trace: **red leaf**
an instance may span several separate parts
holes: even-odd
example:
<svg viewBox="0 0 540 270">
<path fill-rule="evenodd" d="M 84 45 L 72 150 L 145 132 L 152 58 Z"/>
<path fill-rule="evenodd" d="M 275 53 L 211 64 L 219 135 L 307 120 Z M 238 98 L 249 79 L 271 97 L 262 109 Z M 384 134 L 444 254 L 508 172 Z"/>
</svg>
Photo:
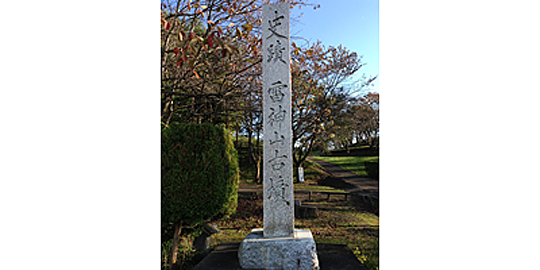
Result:
<svg viewBox="0 0 540 270">
<path fill-rule="evenodd" d="M 181 66 L 183 62 L 182 60 L 178 60 L 176 63 L 176 66 Z"/>
<path fill-rule="evenodd" d="M 167 31 L 168 30 L 171 28 L 171 24 L 164 20 L 163 23 L 164 21 L 164 27 Z"/>
<path fill-rule="evenodd" d="M 177 56 L 179 53 L 179 48 L 177 47 L 173 49 L 173 51 Z"/>
<path fill-rule="evenodd" d="M 200 79 L 200 77 L 198 73 L 194 70 L 193 71 L 193 72 L 198 79 Z"/>
<path fill-rule="evenodd" d="M 208 36 L 208 45 L 211 47 L 213 47 L 213 38 L 214 32 Z"/>
</svg>

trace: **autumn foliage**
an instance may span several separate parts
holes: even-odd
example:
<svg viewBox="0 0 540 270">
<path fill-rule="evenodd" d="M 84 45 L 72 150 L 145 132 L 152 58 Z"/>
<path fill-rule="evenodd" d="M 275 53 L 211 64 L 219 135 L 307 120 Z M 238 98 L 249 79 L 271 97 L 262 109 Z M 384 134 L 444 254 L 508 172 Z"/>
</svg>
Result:
<svg viewBox="0 0 540 270">
<path fill-rule="evenodd" d="M 292 7 L 320 7 L 303 0 L 179 0 L 175 1 L 161 0 L 161 122 L 165 128 L 185 123 L 219 125 L 235 131 L 237 136 L 242 133 L 248 137 L 249 157 L 252 165 L 257 167 L 258 175 L 256 180 L 260 182 L 260 153 L 256 150 L 263 136 L 262 103 L 262 66 L 261 15 L 262 5 L 266 3 L 287 2 Z M 356 82 L 351 82 L 352 76 L 364 66 L 361 56 L 342 46 L 326 46 L 319 42 L 311 44 L 293 36 L 291 46 L 293 154 L 293 160 L 296 167 L 300 166 L 314 148 L 342 147 L 361 140 L 367 141 L 375 147 L 378 130 L 378 108 L 379 98 L 377 93 L 366 93 L 376 77 L 366 77 Z"/>
<path fill-rule="evenodd" d="M 261 57 L 260 20 L 261 6 L 266 1 L 226 0 L 216 1 L 196 1 L 182 0 L 173 2 L 162 0 L 161 21 L 162 28 L 161 51 L 162 94 L 161 119 L 166 125 L 172 122 L 213 123 L 224 123 L 228 125 L 239 121 L 248 106 L 246 98 L 250 92 L 260 92 L 261 82 Z M 300 1 L 288 1 L 293 6 L 305 4 Z"/>
<path fill-rule="evenodd" d="M 270 1 L 227 0 L 201 1 L 180 0 L 175 2 L 162 1 L 161 20 L 162 29 L 161 52 L 162 83 L 161 88 L 161 120 L 166 125 L 175 122 L 224 124 L 229 128 L 248 135 L 250 147 L 252 137 L 259 138 L 262 134 L 262 79 L 261 5 Z M 350 144 L 354 140 L 365 140 L 372 142 L 378 135 L 378 110 L 369 103 L 378 102 L 378 94 L 364 94 L 376 77 L 366 77 L 352 88 L 342 86 L 363 66 L 362 57 L 342 46 L 326 47 L 320 42 L 300 46 L 291 42 L 291 64 L 292 78 L 294 163 L 299 167 L 315 146 L 324 148 L 332 145 L 338 147 Z M 292 7 L 310 6 L 304 1 L 288 1 Z M 250 151 L 251 162 L 256 165 L 260 160 L 257 152 Z"/>
<path fill-rule="evenodd" d="M 351 136 L 359 141 L 365 139 L 364 135 L 373 136 L 378 136 L 378 129 L 374 132 L 368 134 L 363 131 L 368 116 L 360 112 L 365 108 L 364 103 L 358 102 L 365 99 L 356 97 L 374 81 L 376 77 L 367 78 L 354 88 L 344 88 L 343 83 L 348 81 L 364 64 L 361 57 L 342 46 L 334 47 L 325 47 L 320 41 L 307 48 L 301 48 L 292 42 L 292 54 L 293 60 L 292 64 L 293 98 L 293 144 L 295 145 L 293 158 L 296 168 L 300 166 L 317 144 L 326 147 L 331 144 L 337 147 L 341 146 L 340 142 L 344 140 L 348 143 L 352 143 Z M 345 129 L 351 132 L 340 132 Z M 354 120 L 356 125 L 351 125 Z"/>
</svg>

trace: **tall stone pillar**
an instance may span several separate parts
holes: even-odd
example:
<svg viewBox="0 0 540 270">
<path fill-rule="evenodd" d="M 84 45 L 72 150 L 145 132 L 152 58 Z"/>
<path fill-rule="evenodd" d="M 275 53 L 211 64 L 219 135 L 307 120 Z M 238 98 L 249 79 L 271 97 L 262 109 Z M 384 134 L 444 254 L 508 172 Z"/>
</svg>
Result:
<svg viewBox="0 0 540 270">
<path fill-rule="evenodd" d="M 294 230 L 293 174 L 292 149 L 291 85 L 290 62 L 289 3 L 263 5 L 262 29 L 263 61 L 263 128 L 264 142 L 263 146 L 264 178 L 263 188 L 264 204 L 263 211 L 264 229 L 255 229 L 242 241 L 238 253 L 239 262 L 243 269 L 319 270 L 315 241 L 309 230 Z"/>
<path fill-rule="evenodd" d="M 289 4 L 280 5 L 267 5 L 263 7 L 262 39 L 263 49 L 263 126 L 264 142 L 263 146 L 264 152 L 263 156 L 264 168 L 264 237 L 293 236 L 294 232 L 293 175 L 292 149 L 291 90 L 289 25 Z"/>
</svg>

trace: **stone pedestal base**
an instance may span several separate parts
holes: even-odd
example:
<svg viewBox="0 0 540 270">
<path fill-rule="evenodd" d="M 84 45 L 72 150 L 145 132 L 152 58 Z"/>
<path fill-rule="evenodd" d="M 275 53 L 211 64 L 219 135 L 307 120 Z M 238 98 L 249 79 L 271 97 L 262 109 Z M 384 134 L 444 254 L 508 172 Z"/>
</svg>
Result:
<svg viewBox="0 0 540 270">
<path fill-rule="evenodd" d="M 241 242 L 238 254 L 239 262 L 241 267 L 247 269 L 272 269 L 295 270 L 299 269 L 306 270 L 319 270 L 319 264 L 317 256 L 316 245 L 310 230 L 299 230 L 295 229 L 294 233 L 294 237 L 263 238 L 263 229 L 253 229 L 251 233 Z"/>
</svg>

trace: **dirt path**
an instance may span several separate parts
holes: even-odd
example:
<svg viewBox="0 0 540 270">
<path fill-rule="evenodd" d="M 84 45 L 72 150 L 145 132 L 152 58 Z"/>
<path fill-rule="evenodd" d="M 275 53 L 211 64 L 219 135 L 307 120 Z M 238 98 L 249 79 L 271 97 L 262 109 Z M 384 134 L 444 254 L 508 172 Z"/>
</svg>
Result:
<svg viewBox="0 0 540 270">
<path fill-rule="evenodd" d="M 325 171 L 331 174 L 333 177 L 338 178 L 350 185 L 346 187 L 339 188 L 351 193 L 356 193 L 363 194 L 371 196 L 375 198 L 379 198 L 379 181 L 364 177 L 361 177 L 355 174 L 341 168 L 328 162 L 324 161 L 310 157 L 308 159 L 317 163 L 323 167 Z"/>
<path fill-rule="evenodd" d="M 336 187 L 342 190 L 352 193 L 368 195 L 374 198 L 379 198 L 379 181 L 364 177 L 361 177 L 355 174 L 341 168 L 328 162 L 327 162 L 310 157 L 308 159 L 317 163 L 323 167 L 325 171 L 329 173 L 332 177 L 340 179 L 344 181 L 347 185 Z M 262 192 L 262 185 L 242 185 L 238 188 L 240 192 L 249 192 L 254 194 Z"/>
</svg>

